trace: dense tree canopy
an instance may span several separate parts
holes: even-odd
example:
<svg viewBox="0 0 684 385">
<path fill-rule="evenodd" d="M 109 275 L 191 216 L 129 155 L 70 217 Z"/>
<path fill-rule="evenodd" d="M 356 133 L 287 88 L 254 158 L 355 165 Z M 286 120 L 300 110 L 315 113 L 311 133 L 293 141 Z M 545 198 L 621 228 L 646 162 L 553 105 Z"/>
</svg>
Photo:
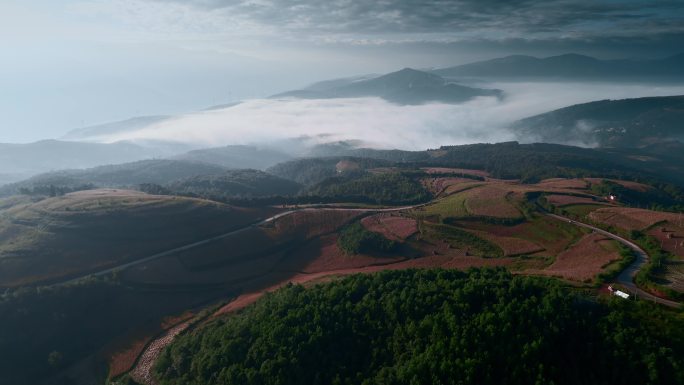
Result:
<svg viewBox="0 0 684 385">
<path fill-rule="evenodd" d="M 396 242 L 388 239 L 382 235 L 368 230 L 359 222 L 354 222 L 343 229 L 338 240 L 338 245 L 345 253 L 350 254 L 382 252 L 387 252 L 396 247 Z"/>
<path fill-rule="evenodd" d="M 155 371 L 164 385 L 245 384 L 655 384 L 684 383 L 682 321 L 650 304 L 616 301 L 604 304 L 571 292 L 556 281 L 511 275 L 505 271 L 484 269 L 465 272 L 446 270 L 414 270 L 385 272 L 373 275 L 359 275 L 307 289 L 301 286 L 291 285 L 265 297 L 238 315 L 229 316 L 181 337 L 162 354 Z"/>
<path fill-rule="evenodd" d="M 406 204 L 422 202 L 428 200 L 432 197 L 422 184 L 415 178 L 394 172 L 379 174 L 366 174 L 356 178 L 336 177 L 327 179 L 309 189 L 308 194 L 321 197 L 336 197 L 341 200 L 360 201 L 383 204 Z"/>
</svg>

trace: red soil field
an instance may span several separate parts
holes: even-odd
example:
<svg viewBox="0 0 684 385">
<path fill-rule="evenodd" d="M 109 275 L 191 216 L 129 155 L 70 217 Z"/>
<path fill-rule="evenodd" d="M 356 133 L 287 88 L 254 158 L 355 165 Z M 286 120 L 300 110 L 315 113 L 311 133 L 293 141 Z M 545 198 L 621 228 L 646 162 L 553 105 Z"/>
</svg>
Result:
<svg viewBox="0 0 684 385">
<path fill-rule="evenodd" d="M 484 231 L 495 236 L 504 237 L 518 238 L 530 241 L 538 245 L 544 249 L 544 254 L 551 255 L 556 255 L 566 249 L 573 240 L 569 236 L 566 232 L 566 228 L 574 229 L 574 227 L 551 219 L 542 218 L 531 222 L 530 221 L 512 226 L 508 226 L 459 222 L 459 225 L 472 229 Z"/>
<path fill-rule="evenodd" d="M 482 182 L 472 180 L 472 179 L 453 177 L 445 177 L 441 178 L 424 178 L 421 182 L 430 192 L 436 196 L 444 193 L 449 194 L 454 192 L 461 191 L 465 188 L 475 185 L 481 184 Z"/>
<path fill-rule="evenodd" d="M 466 169 L 455 168 L 435 167 L 430 167 L 428 168 L 422 168 L 422 170 L 429 174 L 444 174 L 448 173 L 453 174 L 467 174 L 479 176 L 484 177 L 488 177 L 491 175 L 487 172 L 482 170 Z"/>
<path fill-rule="evenodd" d="M 602 203 L 593 199 L 589 197 L 583 197 L 567 195 L 549 195 L 545 197 L 549 203 L 557 206 L 561 206 L 577 204 L 602 204 Z"/>
<path fill-rule="evenodd" d="M 152 384 L 156 383 L 152 375 L 152 370 L 154 365 L 162 350 L 172 342 L 175 337 L 190 326 L 191 321 L 186 321 L 168 330 L 163 336 L 152 341 L 148 346 L 140 357 L 135 367 L 130 373 L 130 377 L 138 383 L 148 384 Z"/>
<path fill-rule="evenodd" d="M 374 174 L 378 174 L 393 173 L 398 171 L 398 167 L 376 167 L 378 168 L 367 169 L 367 171 Z"/>
<path fill-rule="evenodd" d="M 122 278 L 130 282 L 161 285 L 194 285 L 227 283 L 235 283 L 266 274 L 285 258 L 293 258 L 288 254 L 293 247 L 298 247 L 316 236 L 333 232 L 361 213 L 327 210 L 310 210 L 295 213 L 281 218 L 263 228 L 251 228 L 214 242 L 131 267 L 122 273 Z"/>
<path fill-rule="evenodd" d="M 109 348 L 104 354 L 109 357 L 109 379 L 115 378 L 131 370 L 135 364 L 138 357 L 144 350 L 148 343 L 153 340 L 153 336 L 171 328 L 180 323 L 188 320 L 195 316 L 192 312 L 186 312 L 176 317 L 168 317 L 163 320 L 161 324 L 156 327 L 145 330 L 139 330 L 131 334 L 119 343 L 118 347 Z"/>
<path fill-rule="evenodd" d="M 463 183 L 451 185 L 446 187 L 442 194 L 444 196 L 453 194 L 470 189 L 471 188 L 476 187 L 482 184 L 481 182 L 470 182 L 466 183 Z"/>
<path fill-rule="evenodd" d="M 684 226 L 679 225 L 680 222 L 669 222 L 662 225 L 659 225 L 648 231 L 648 234 L 653 236 L 659 240 L 662 248 L 676 256 L 684 256 Z M 682 217 L 684 221 L 684 216 L 682 216 Z"/>
<path fill-rule="evenodd" d="M 594 221 L 621 228 L 627 230 L 642 230 L 662 221 L 669 221 L 675 223 L 682 220 L 682 216 L 676 213 L 660 212 L 643 209 L 620 207 L 613 207 L 609 208 L 603 208 L 594 211 L 589 214 L 589 218 Z"/>
<path fill-rule="evenodd" d="M 330 271 L 360 268 L 377 265 L 385 265 L 398 262 L 406 259 L 401 257 L 378 257 L 366 255 L 347 255 L 337 247 L 337 235 L 326 235 L 309 243 L 300 249 L 295 253 L 303 259 L 306 265 L 300 269 L 301 272 L 309 274 Z"/>
<path fill-rule="evenodd" d="M 254 302 L 266 292 L 274 291 L 288 283 L 302 284 L 310 282 L 318 281 L 326 277 L 335 276 L 341 276 L 362 273 L 371 273 L 386 270 L 397 270 L 413 268 L 437 268 L 466 269 L 471 267 L 490 266 L 504 266 L 511 263 L 512 259 L 492 259 L 469 256 L 457 256 L 437 255 L 403 261 L 391 264 L 370 266 L 358 268 L 352 268 L 317 272 L 310 274 L 298 274 L 284 281 L 271 286 L 265 289 L 255 291 L 242 295 L 216 312 L 214 316 L 230 313 L 241 309 Z"/>
<path fill-rule="evenodd" d="M 147 345 L 153 338 L 154 332 L 147 332 L 149 333 L 139 335 L 137 339 L 133 340 L 128 340 L 126 348 L 109 355 L 109 371 L 108 378 L 110 379 L 115 378 L 126 373 L 131 370 L 137 359 L 137 358 L 143 351 Z"/>
<path fill-rule="evenodd" d="M 585 180 L 576 178 L 571 179 L 557 178 L 554 178 L 543 180 L 536 185 L 544 188 L 551 188 L 574 189 L 578 189 L 582 190 L 587 188 L 588 184 Z"/>
<path fill-rule="evenodd" d="M 613 182 L 623 186 L 623 187 L 637 191 L 641 192 L 645 192 L 653 188 L 645 184 L 640 183 L 631 181 L 617 180 L 613 179 L 597 178 L 586 178 L 584 179 L 592 184 L 598 184 L 605 180 Z"/>
<path fill-rule="evenodd" d="M 497 185 L 488 185 L 476 188 L 466 192 L 466 208 L 471 215 L 478 216 L 485 216 L 501 218 L 518 218 L 522 216 L 521 212 L 510 203 L 507 199 L 510 190 Z"/>
<path fill-rule="evenodd" d="M 530 255 L 544 250 L 543 247 L 532 242 L 524 239 L 512 237 L 500 236 L 484 231 L 469 230 L 478 236 L 491 242 L 499 246 L 504 252 L 504 256 L 508 257 L 522 255 Z"/>
<path fill-rule="evenodd" d="M 402 242 L 418 231 L 416 219 L 404 217 L 397 214 L 389 213 L 383 213 L 363 218 L 361 222 L 364 227 L 370 231 L 378 233 L 391 240 Z"/>
<path fill-rule="evenodd" d="M 557 276 L 576 281 L 586 281 L 592 279 L 603 270 L 604 267 L 613 261 L 620 259 L 619 251 L 614 241 L 598 233 L 592 233 L 585 236 L 567 250 L 559 254 L 554 263 L 543 271 L 542 274 Z"/>
<path fill-rule="evenodd" d="M 284 236 L 292 236 L 297 235 L 307 239 L 315 236 L 332 232 L 354 219 L 362 214 L 354 211 L 331 210 L 319 209 L 317 210 L 311 210 L 299 211 L 283 217 L 264 227 L 269 234 L 275 238 L 280 238 Z"/>
</svg>

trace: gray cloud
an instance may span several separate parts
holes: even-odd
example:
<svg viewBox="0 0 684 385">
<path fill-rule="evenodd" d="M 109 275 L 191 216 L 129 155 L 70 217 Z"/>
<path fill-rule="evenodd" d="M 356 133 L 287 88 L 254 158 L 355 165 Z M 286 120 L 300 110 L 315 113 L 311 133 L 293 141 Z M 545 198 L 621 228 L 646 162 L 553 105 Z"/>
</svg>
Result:
<svg viewBox="0 0 684 385">
<path fill-rule="evenodd" d="M 229 15 L 292 33 L 321 35 L 334 34 L 377 37 L 383 35 L 416 34 L 428 40 L 432 37 L 466 39 L 476 34 L 481 38 L 496 40 L 513 37 L 540 38 L 582 38 L 587 39 L 610 36 L 654 36 L 667 33 L 684 32 L 684 4 L 680 1 L 665 0 L 661 1 L 633 0 L 629 1 L 599 0 L 592 1 L 572 0 L 389 0 L 382 1 L 352 0 L 323 1 L 317 0 L 295 0 L 284 2 L 264 0 L 149 0 L 159 2 L 174 2 L 192 5 L 199 8 L 223 12 Z"/>
</svg>

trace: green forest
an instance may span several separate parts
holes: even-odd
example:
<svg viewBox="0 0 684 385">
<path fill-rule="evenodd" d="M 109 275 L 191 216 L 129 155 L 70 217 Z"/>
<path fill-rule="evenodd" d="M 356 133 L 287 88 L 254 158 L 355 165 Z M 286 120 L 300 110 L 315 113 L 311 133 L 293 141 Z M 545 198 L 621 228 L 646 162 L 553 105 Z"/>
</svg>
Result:
<svg viewBox="0 0 684 385">
<path fill-rule="evenodd" d="M 338 245 L 346 254 L 350 254 L 382 252 L 389 252 L 397 246 L 395 241 L 389 240 L 382 235 L 368 230 L 360 222 L 355 222 L 345 227 L 342 231 L 338 240 Z"/>
<path fill-rule="evenodd" d="M 180 337 L 162 354 L 155 369 L 162 385 L 251 384 L 603 384 L 684 384 L 684 322 L 679 314 L 669 312 L 647 303 L 591 298 L 549 279 L 514 276 L 502 269 L 474 269 L 467 271 L 437 270 L 390 271 L 369 275 L 357 275 L 308 288 L 291 284 L 277 292 L 268 294 L 239 314 L 225 317 Z"/>
<path fill-rule="evenodd" d="M 339 200 L 356 201 L 381 204 L 408 204 L 424 202 L 430 199 L 431 195 L 419 181 L 414 178 L 398 173 L 384 173 L 382 174 L 366 174 L 357 178 L 337 177 L 329 178 L 309 189 L 306 194 L 321 197 L 334 197 Z"/>
</svg>

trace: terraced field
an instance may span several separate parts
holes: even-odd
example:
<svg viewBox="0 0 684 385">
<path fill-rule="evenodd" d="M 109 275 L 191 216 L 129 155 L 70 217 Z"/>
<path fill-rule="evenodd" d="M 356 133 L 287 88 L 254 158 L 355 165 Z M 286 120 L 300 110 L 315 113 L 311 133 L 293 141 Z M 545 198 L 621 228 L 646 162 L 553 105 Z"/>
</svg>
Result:
<svg viewBox="0 0 684 385">
<path fill-rule="evenodd" d="M 550 188 L 571 189 L 584 190 L 588 188 L 589 184 L 586 180 L 582 179 L 576 179 L 553 178 L 543 180 L 536 185 L 546 189 Z"/>
<path fill-rule="evenodd" d="M 415 219 L 391 213 L 382 213 L 364 218 L 361 222 L 366 229 L 381 234 L 386 238 L 392 240 L 402 242 L 412 235 L 418 232 L 417 223 Z"/>
<path fill-rule="evenodd" d="M 654 211 L 644 209 L 621 207 L 614 207 L 610 208 L 601 208 L 590 213 L 588 216 L 591 220 L 608 225 L 627 230 L 643 230 L 663 221 L 677 222 L 681 220 L 682 216 L 681 214 Z"/>
<path fill-rule="evenodd" d="M 563 211 L 569 214 L 579 218 L 584 218 L 588 216 L 592 212 L 605 206 L 594 204 L 587 204 L 589 205 L 581 204 L 578 205 L 570 205 L 562 207 Z"/>
<path fill-rule="evenodd" d="M 511 201 L 509 197 L 513 192 L 507 185 L 489 184 L 481 186 L 475 186 L 463 191 L 450 195 L 443 199 L 439 200 L 435 203 L 414 211 L 415 215 L 424 218 L 432 218 L 440 221 L 470 217 L 486 217 L 510 219 L 521 218 L 522 214 Z"/>
<path fill-rule="evenodd" d="M 449 218 L 458 218 L 467 217 L 470 215 L 466 208 L 465 202 L 466 204 L 467 195 L 464 193 L 457 193 L 459 194 L 454 194 L 447 197 L 427 206 L 415 210 L 411 213 L 421 218 L 433 218 L 438 221 L 442 221 Z"/>
<path fill-rule="evenodd" d="M 474 216 L 479 216 L 499 218 L 521 218 L 522 214 L 509 200 L 510 189 L 506 186 L 492 185 L 488 185 L 473 189 L 466 192 L 465 205 L 467 212 Z"/>
<path fill-rule="evenodd" d="M 596 233 L 592 233 L 584 236 L 576 243 L 572 245 L 566 250 L 557 255 L 553 264 L 540 273 L 555 276 L 559 276 L 571 280 L 589 282 L 595 278 L 608 265 L 612 262 L 620 259 L 618 244 L 613 240 L 609 239 L 602 235 Z"/>
</svg>

